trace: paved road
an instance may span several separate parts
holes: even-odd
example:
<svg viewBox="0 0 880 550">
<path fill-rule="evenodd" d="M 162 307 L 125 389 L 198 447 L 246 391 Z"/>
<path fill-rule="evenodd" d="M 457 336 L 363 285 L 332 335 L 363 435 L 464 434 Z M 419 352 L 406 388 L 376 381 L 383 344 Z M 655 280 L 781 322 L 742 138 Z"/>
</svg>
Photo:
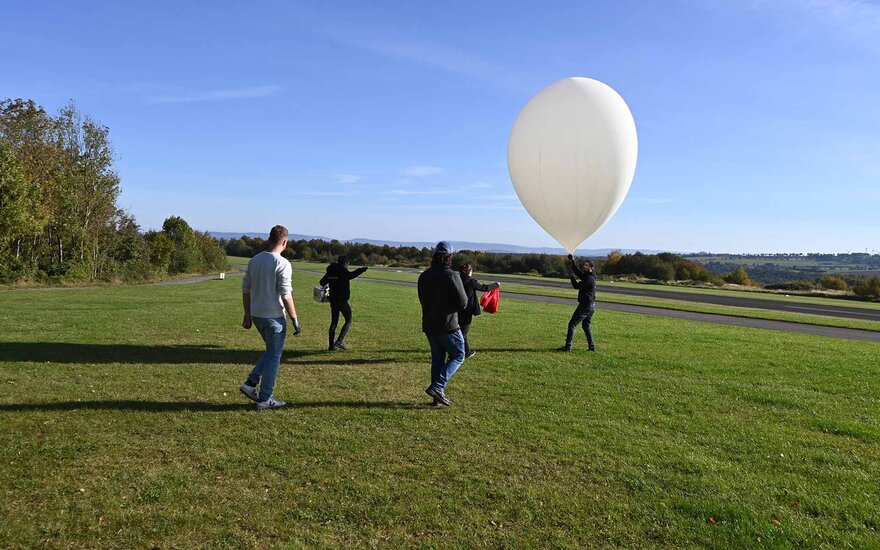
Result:
<svg viewBox="0 0 880 550">
<path fill-rule="evenodd" d="M 219 275 L 216 274 L 200 276 L 190 278 L 171 280 L 163 281 L 150 284 L 156 286 L 175 285 L 196 283 L 211 280 L 219 280 Z M 232 272 L 226 272 L 226 277 L 242 276 L 244 271 L 234 271 Z"/>
<path fill-rule="evenodd" d="M 612 283 L 598 283 L 597 288 L 597 301 L 602 302 L 601 293 L 618 294 L 646 297 L 671 299 L 688 302 L 760 309 L 864 320 L 880 321 L 880 309 L 869 309 L 833 304 L 814 304 L 782 301 L 756 297 L 730 296 L 667 291 L 648 288 L 634 288 L 617 286 Z M 566 281 L 539 279 L 524 279 L 488 274 L 478 274 L 483 281 L 496 281 L 529 285 L 538 287 L 572 289 L 570 283 Z M 419 270 L 399 270 L 405 272 L 419 273 Z"/>
<path fill-rule="evenodd" d="M 790 332 L 871 342 L 880 343 L 880 332 L 779 321 L 683 311 L 652 307 L 612 303 L 603 303 L 602 309 L 616 311 L 720 324 Z M 504 292 L 505 298 L 569 305 L 573 307 L 577 304 L 577 299 Z M 399 286 L 415 287 L 416 283 L 410 282 L 382 280 L 361 276 L 360 280 Z M 309 270 L 295 270 L 307 273 L 317 273 Z M 518 278 L 507 280 L 519 282 Z"/>
</svg>

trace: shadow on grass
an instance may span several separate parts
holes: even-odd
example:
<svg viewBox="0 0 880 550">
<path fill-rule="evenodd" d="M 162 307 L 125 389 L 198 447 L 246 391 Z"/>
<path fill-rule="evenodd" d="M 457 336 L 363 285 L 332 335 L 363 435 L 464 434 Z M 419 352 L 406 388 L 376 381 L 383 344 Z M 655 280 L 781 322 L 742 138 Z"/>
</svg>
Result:
<svg viewBox="0 0 880 550">
<path fill-rule="evenodd" d="M 34 412 L 95 410 L 157 412 L 227 412 L 256 410 L 253 403 L 244 402 L 240 403 L 180 402 L 123 400 L 109 400 L 105 401 L 66 401 L 43 403 L 26 403 L 0 404 L 0 412 Z M 433 408 L 428 404 L 388 401 L 371 402 L 353 401 L 316 401 L 289 403 L 284 409 L 337 408 L 366 409 L 410 409 Z"/>
<path fill-rule="evenodd" d="M 98 344 L 45 342 L 2 342 L 0 346 L 0 362 L 77 363 L 188 364 L 209 363 L 254 365 L 263 350 L 244 350 L 230 349 L 209 345 L 154 345 Z M 283 362 L 303 365 L 360 364 L 389 363 L 399 361 L 398 359 L 353 357 L 342 358 L 337 355 L 328 355 L 321 350 L 304 350 L 290 349 L 284 351 Z M 302 360 L 303 357 L 322 354 L 326 359 Z"/>
<path fill-rule="evenodd" d="M 259 349 L 248 350 L 230 349 L 212 345 L 149 345 L 37 342 L 0 342 L 0 362 L 25 362 L 75 364 L 115 363 L 132 364 L 232 364 L 253 365 L 262 353 Z M 284 364 L 307 365 L 359 365 L 403 362 L 402 358 L 388 358 L 386 354 L 406 354 L 420 358 L 429 356 L 429 348 L 375 350 L 363 352 L 354 351 L 342 352 L 329 352 L 323 349 L 313 350 L 289 349 L 284 351 L 283 360 Z M 554 348 L 488 348 L 476 348 L 479 354 L 521 352 L 545 352 Z M 309 356 L 319 356 L 323 359 L 302 359 Z"/>
</svg>

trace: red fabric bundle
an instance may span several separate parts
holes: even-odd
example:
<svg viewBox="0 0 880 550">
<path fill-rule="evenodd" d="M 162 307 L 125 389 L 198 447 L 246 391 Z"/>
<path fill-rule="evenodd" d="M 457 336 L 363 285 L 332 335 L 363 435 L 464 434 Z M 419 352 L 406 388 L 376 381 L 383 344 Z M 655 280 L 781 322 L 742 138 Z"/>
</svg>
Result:
<svg viewBox="0 0 880 550">
<path fill-rule="evenodd" d="M 483 294 L 480 300 L 480 304 L 482 307 L 484 312 L 492 314 L 497 313 L 500 299 L 500 292 L 498 288 L 495 288 Z"/>
</svg>

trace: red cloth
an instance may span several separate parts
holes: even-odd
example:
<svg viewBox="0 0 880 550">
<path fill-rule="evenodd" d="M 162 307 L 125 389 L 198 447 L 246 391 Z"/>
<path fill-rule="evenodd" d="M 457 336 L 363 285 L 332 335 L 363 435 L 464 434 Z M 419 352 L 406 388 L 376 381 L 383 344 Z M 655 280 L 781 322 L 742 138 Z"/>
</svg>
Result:
<svg viewBox="0 0 880 550">
<path fill-rule="evenodd" d="M 480 300 L 480 304 L 482 307 L 484 312 L 492 314 L 497 313 L 500 299 L 500 292 L 498 288 L 495 288 L 483 294 Z"/>
</svg>

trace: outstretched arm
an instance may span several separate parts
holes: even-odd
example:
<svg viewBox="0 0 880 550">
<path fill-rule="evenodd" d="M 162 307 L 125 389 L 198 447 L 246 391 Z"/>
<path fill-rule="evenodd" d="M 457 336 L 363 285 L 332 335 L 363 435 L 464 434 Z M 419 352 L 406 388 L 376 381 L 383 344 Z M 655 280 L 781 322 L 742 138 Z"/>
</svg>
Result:
<svg viewBox="0 0 880 550">
<path fill-rule="evenodd" d="M 474 283 L 474 288 L 483 292 L 495 289 L 500 287 L 500 283 L 496 281 L 496 282 L 489 284 L 482 284 L 475 279 L 473 279 Z"/>
<path fill-rule="evenodd" d="M 349 280 L 353 279 L 359 276 L 365 272 L 366 272 L 368 268 L 367 267 L 363 267 L 347 273 L 347 276 Z"/>
</svg>

